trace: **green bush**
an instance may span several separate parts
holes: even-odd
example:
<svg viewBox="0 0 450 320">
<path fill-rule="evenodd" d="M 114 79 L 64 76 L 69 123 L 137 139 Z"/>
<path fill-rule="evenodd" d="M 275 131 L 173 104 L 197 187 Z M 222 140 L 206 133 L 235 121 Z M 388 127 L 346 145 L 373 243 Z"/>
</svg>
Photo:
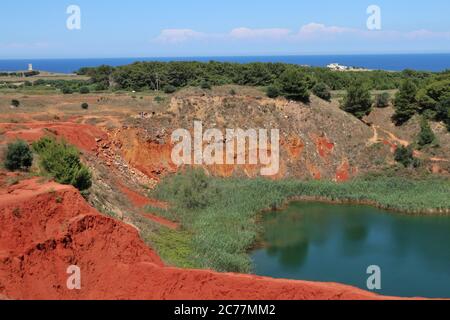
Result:
<svg viewBox="0 0 450 320">
<path fill-rule="evenodd" d="M 418 141 L 417 141 L 420 147 L 424 147 L 424 146 L 432 144 L 436 139 L 436 137 L 429 124 L 428 120 L 424 117 L 422 117 L 421 124 L 421 130 L 418 137 Z"/>
<path fill-rule="evenodd" d="M 171 85 L 166 85 L 164 88 L 164 92 L 167 94 L 171 94 L 175 92 L 176 92 L 177 88 L 175 86 Z"/>
<path fill-rule="evenodd" d="M 372 109 L 372 100 L 370 92 L 368 88 L 362 83 L 355 82 L 347 89 L 347 93 L 343 101 L 341 108 L 345 111 L 352 114 L 359 119 L 361 119 L 370 113 Z"/>
<path fill-rule="evenodd" d="M 71 94 L 73 93 L 73 89 L 69 87 L 63 87 L 61 90 L 63 94 Z"/>
<path fill-rule="evenodd" d="M 418 167 L 420 163 L 419 160 L 414 157 L 414 153 L 412 147 L 399 146 L 396 150 L 395 155 L 395 160 L 400 163 L 405 167 L 409 167 L 413 166 L 414 167 Z"/>
<path fill-rule="evenodd" d="M 308 82 L 306 75 L 298 69 L 294 68 L 289 68 L 281 74 L 278 80 L 278 85 L 281 90 L 281 94 L 287 98 L 297 101 L 308 102 L 310 97 Z"/>
<path fill-rule="evenodd" d="M 324 100 L 329 101 L 331 100 L 331 93 L 330 89 L 326 84 L 322 83 L 318 83 L 313 87 L 312 92 L 318 97 Z"/>
<path fill-rule="evenodd" d="M 19 107 L 20 105 L 20 101 L 16 100 L 18 99 L 14 99 L 11 101 L 11 105 L 14 107 Z"/>
<path fill-rule="evenodd" d="M 269 86 L 267 89 L 266 93 L 269 98 L 275 98 L 279 97 L 281 93 L 279 88 L 275 86 Z"/>
<path fill-rule="evenodd" d="M 212 88 L 210 83 L 207 81 L 202 81 L 201 86 L 202 89 L 209 90 Z"/>
<path fill-rule="evenodd" d="M 89 108 L 89 104 L 87 103 L 82 103 L 81 106 L 82 109 L 87 110 Z"/>
<path fill-rule="evenodd" d="M 377 95 L 375 99 L 375 106 L 378 108 L 385 108 L 389 106 L 391 98 L 390 94 L 386 92 Z"/>
<path fill-rule="evenodd" d="M 52 138 L 45 137 L 33 143 L 33 148 L 40 157 L 40 165 L 43 170 L 54 178 L 58 183 L 72 185 L 81 191 L 89 189 L 92 185 L 90 173 L 86 166 L 81 163 L 79 151 L 74 146 L 69 145 L 64 141 L 58 141 Z"/>
<path fill-rule="evenodd" d="M 31 167 L 33 160 L 33 155 L 31 150 L 27 143 L 23 141 L 19 140 L 12 143 L 8 144 L 7 149 L 5 163 L 4 162 L 5 168 L 11 171 L 22 170 L 27 170 Z"/>
<path fill-rule="evenodd" d="M 82 87 L 80 87 L 79 92 L 81 94 L 88 94 L 90 93 L 90 89 L 88 87 L 84 86 Z"/>
<path fill-rule="evenodd" d="M 395 98 L 394 104 L 395 108 L 395 113 L 393 117 L 394 122 L 398 125 L 401 125 L 408 121 L 418 110 L 418 104 L 416 99 L 417 89 L 416 85 L 410 80 L 406 80 L 402 85 L 400 89 Z"/>
<path fill-rule="evenodd" d="M 165 99 L 164 98 L 160 96 L 156 96 L 154 99 L 155 102 L 159 103 L 164 102 Z"/>
<path fill-rule="evenodd" d="M 202 169 L 191 169 L 186 172 L 167 179 L 168 182 L 165 185 L 167 189 L 165 192 L 175 195 L 177 202 L 181 205 L 182 209 L 200 209 L 205 207 L 210 203 L 212 190 L 208 182 L 208 178 Z"/>
</svg>

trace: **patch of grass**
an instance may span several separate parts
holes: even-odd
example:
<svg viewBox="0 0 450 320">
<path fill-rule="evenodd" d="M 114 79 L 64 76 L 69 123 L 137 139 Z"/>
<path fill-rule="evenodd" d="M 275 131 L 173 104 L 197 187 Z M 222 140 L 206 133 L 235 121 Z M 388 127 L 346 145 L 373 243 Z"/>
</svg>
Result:
<svg viewBox="0 0 450 320">
<path fill-rule="evenodd" d="M 191 243 L 192 239 L 192 235 L 188 232 L 171 230 L 166 228 L 161 228 L 161 229 L 150 235 L 151 242 L 158 253 L 165 263 L 183 268 L 198 268 L 199 266 L 195 264 L 194 260 L 192 258 L 194 254 Z"/>
<path fill-rule="evenodd" d="M 225 272 L 251 272 L 252 266 L 248 253 L 256 243 L 260 227 L 257 222 L 259 215 L 263 210 L 281 208 L 290 198 L 301 197 L 308 197 L 359 202 L 374 202 L 387 209 L 418 213 L 425 212 L 429 209 L 450 209 L 450 181 L 436 178 L 417 180 L 393 177 L 373 176 L 340 184 L 323 181 L 311 181 L 305 182 L 294 180 L 275 181 L 263 179 L 223 179 L 208 177 L 199 178 L 200 184 L 191 177 L 199 175 L 187 172 L 166 178 L 155 190 L 153 196 L 170 203 L 174 217 L 192 237 L 192 241 L 185 243 L 189 248 L 193 264 L 202 268 Z M 190 194 L 184 191 L 190 188 L 198 193 L 196 199 L 209 199 L 200 206 L 192 207 L 192 202 L 186 201 Z"/>
</svg>

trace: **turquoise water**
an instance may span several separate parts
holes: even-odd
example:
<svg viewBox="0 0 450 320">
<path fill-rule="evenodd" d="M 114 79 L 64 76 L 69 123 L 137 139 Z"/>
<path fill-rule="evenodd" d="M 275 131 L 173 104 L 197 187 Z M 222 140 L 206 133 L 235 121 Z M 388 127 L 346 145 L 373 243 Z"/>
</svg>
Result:
<svg viewBox="0 0 450 320">
<path fill-rule="evenodd" d="M 295 202 L 283 211 L 266 214 L 263 218 L 265 247 L 254 252 L 252 256 L 255 266 L 255 273 L 259 275 L 281 278 L 344 283 L 367 290 L 367 268 L 373 264 L 381 268 L 381 290 L 373 291 L 380 294 L 411 297 L 450 298 L 450 217 L 421 217 L 393 214 L 367 206 L 333 205 L 318 203 L 301 203 Z"/>
</svg>

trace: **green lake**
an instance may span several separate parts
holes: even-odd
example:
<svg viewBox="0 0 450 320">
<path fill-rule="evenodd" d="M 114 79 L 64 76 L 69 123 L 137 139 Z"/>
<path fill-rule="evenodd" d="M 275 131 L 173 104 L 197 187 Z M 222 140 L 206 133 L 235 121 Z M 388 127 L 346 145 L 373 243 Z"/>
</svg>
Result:
<svg viewBox="0 0 450 320">
<path fill-rule="evenodd" d="M 432 216 L 411 216 L 392 213 L 366 206 L 324 204 L 320 203 L 294 202 L 286 210 L 264 214 L 263 219 L 264 232 L 263 236 L 264 248 L 256 250 L 252 254 L 255 270 L 255 274 L 277 278 L 306 280 L 326 282 L 336 282 L 355 286 L 367 290 L 367 281 L 370 276 L 367 272 L 367 267 L 375 265 L 381 268 L 381 290 L 372 290 L 379 294 L 409 297 L 450 298 L 450 217 Z"/>
</svg>

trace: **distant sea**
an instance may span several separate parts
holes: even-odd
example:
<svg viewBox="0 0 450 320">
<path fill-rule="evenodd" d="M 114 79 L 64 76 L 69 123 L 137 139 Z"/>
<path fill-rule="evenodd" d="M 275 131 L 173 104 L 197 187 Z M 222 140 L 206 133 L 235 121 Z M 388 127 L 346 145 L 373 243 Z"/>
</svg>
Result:
<svg viewBox="0 0 450 320">
<path fill-rule="evenodd" d="M 63 73 L 71 73 L 83 67 L 96 67 L 104 64 L 112 66 L 126 65 L 138 61 L 196 61 L 205 62 L 212 61 L 244 63 L 257 62 L 278 62 L 319 67 L 324 67 L 331 63 L 338 63 L 342 65 L 358 67 L 376 70 L 401 71 L 407 69 L 411 69 L 421 71 L 432 71 L 439 72 L 450 68 L 450 54 L 385 54 L 381 55 L 313 55 L 291 56 L 263 56 L 193 57 L 163 58 L 104 58 L 82 59 L 44 59 L 0 60 L 0 71 L 7 71 L 26 70 L 31 62 L 35 70 Z"/>
</svg>

